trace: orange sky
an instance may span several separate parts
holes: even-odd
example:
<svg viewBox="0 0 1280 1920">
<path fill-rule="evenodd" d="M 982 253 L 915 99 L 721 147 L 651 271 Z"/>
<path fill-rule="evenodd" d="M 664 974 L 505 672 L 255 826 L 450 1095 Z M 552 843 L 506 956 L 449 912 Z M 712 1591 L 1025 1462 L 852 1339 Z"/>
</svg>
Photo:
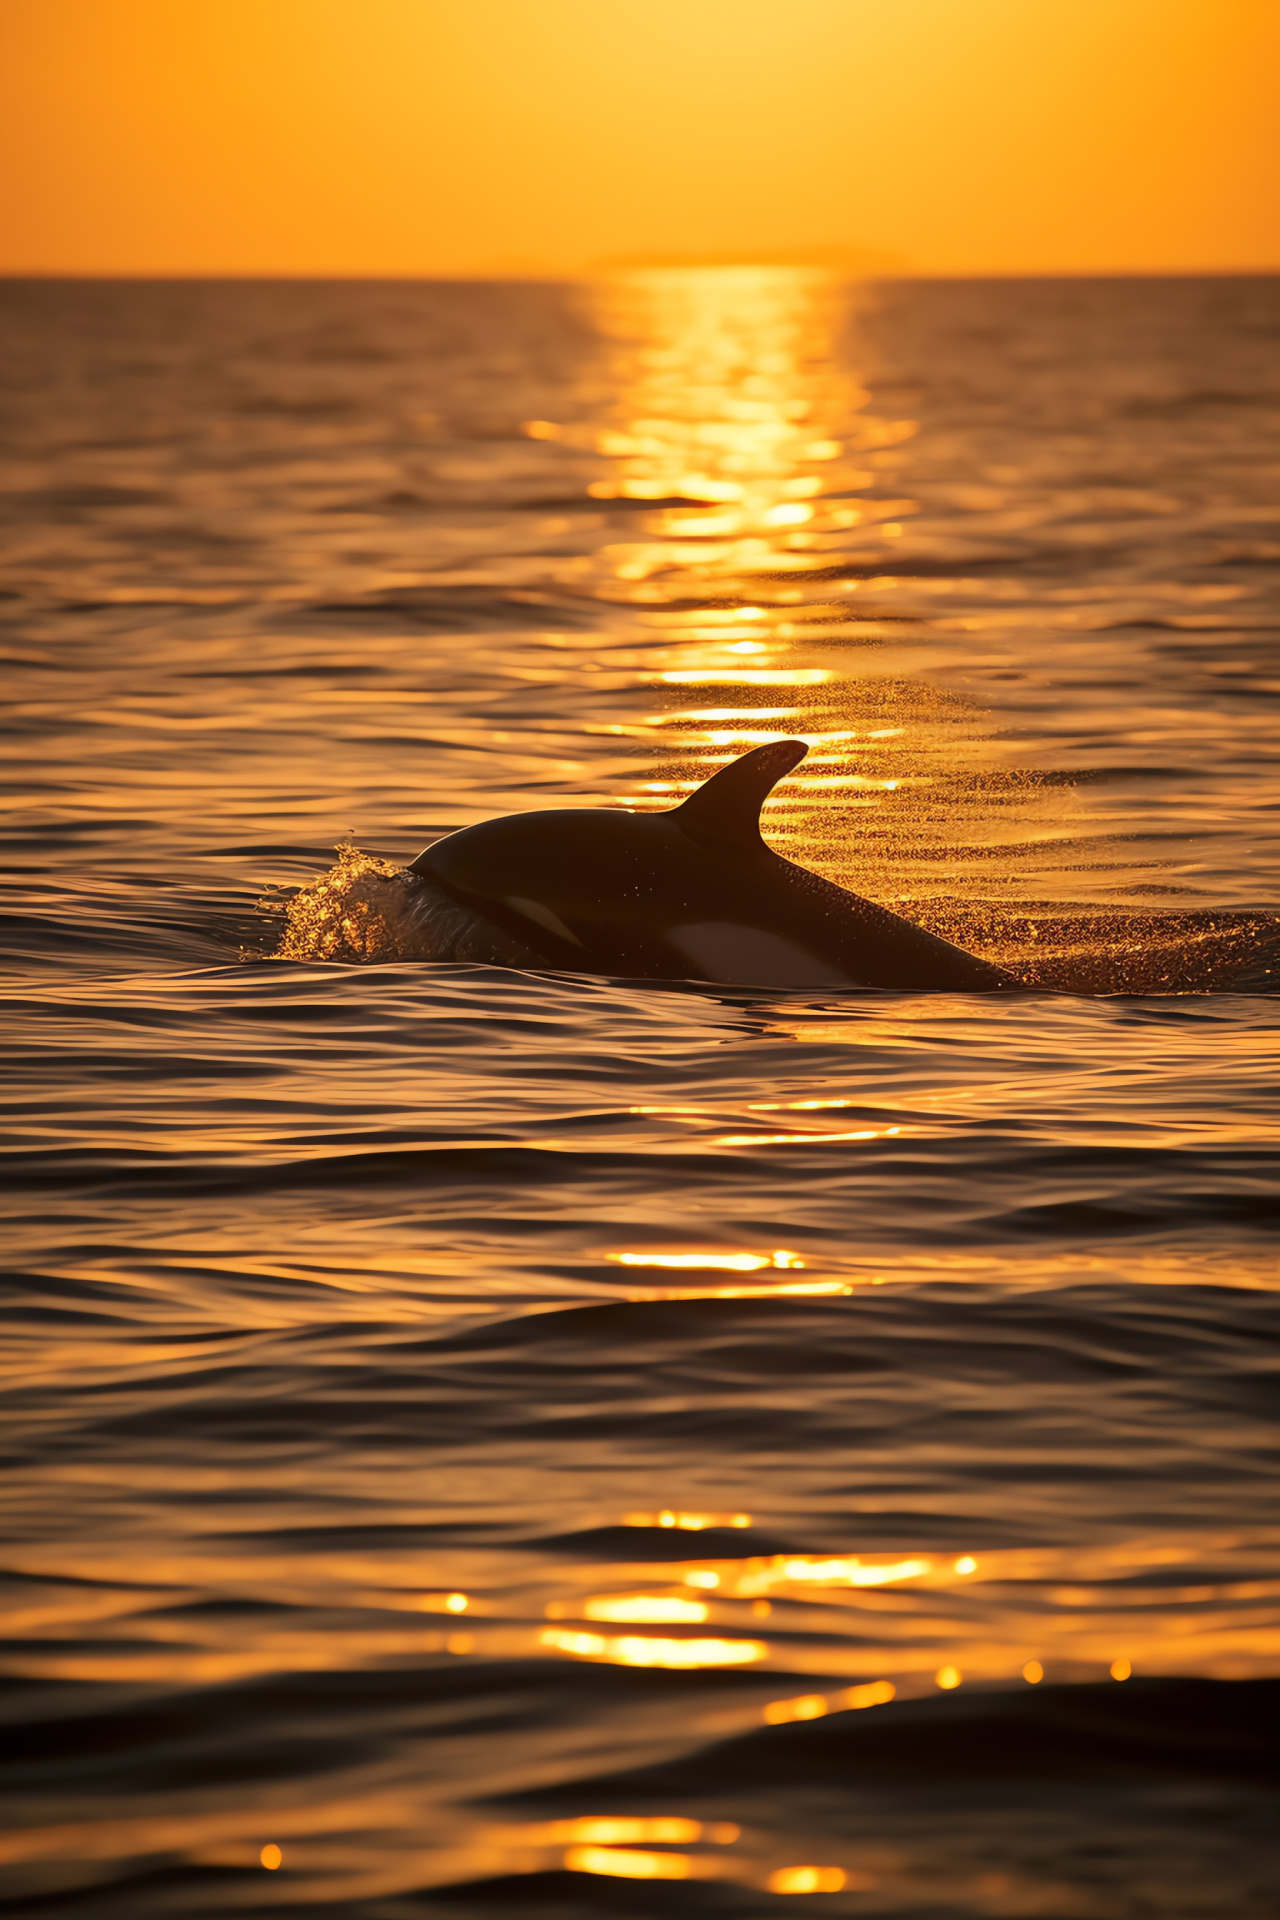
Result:
<svg viewBox="0 0 1280 1920">
<path fill-rule="evenodd" d="M 894 255 L 919 272 L 1280 268 L 1280 144 L 1274 124 L 1280 68 L 1280 0 L 0 0 L 0 272 L 411 274 L 574 270 L 601 258 L 642 255 L 765 258 L 851 248 Z"/>
</svg>

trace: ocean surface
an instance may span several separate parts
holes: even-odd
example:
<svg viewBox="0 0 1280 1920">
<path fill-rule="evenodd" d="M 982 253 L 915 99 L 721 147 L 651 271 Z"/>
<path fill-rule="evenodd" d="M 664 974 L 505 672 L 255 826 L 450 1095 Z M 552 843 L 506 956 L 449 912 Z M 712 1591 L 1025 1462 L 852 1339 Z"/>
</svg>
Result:
<svg viewBox="0 0 1280 1920">
<path fill-rule="evenodd" d="M 1262 278 L 841 285 L 812 270 L 638 270 L 588 285 L 7 283 L 0 287 L 6 1042 L 1 1884 L 15 1916 L 681 1916 L 751 1920 L 789 1911 L 944 1920 L 1260 1920 L 1277 1912 L 1280 1689 L 1280 1100 L 1280 281 Z M 508 811 L 581 805 L 663 809 L 747 746 L 787 734 L 812 748 L 763 815 L 778 850 L 1010 967 L 1014 994 L 764 991 L 405 960 L 392 911 L 396 871 L 439 834 Z"/>
</svg>

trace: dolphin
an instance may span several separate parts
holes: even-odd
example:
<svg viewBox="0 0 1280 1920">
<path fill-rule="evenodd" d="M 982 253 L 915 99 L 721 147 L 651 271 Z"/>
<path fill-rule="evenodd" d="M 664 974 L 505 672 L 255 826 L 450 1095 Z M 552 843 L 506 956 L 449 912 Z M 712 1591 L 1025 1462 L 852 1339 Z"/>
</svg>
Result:
<svg viewBox="0 0 1280 1920">
<path fill-rule="evenodd" d="M 760 809 L 777 782 L 809 751 L 802 740 L 786 739 L 757 747 L 717 772 L 677 807 L 660 814 L 594 809 L 548 811 L 506 816 L 466 828 L 433 843 L 407 869 L 427 890 L 420 903 L 423 920 L 467 929 L 462 942 L 447 935 L 456 957 L 481 957 L 486 948 L 501 963 L 638 978 L 696 980 L 753 987 L 1002 990 L 1021 984 L 1004 971 L 776 854 L 761 838 Z"/>
</svg>

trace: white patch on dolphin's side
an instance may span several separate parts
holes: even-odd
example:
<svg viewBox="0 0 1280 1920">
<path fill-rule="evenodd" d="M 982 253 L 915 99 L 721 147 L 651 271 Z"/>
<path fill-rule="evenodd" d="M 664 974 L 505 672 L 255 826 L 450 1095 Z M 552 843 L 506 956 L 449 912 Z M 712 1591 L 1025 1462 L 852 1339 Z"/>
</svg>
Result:
<svg viewBox="0 0 1280 1920">
<path fill-rule="evenodd" d="M 517 913 L 541 926 L 555 935 L 581 947 L 584 943 L 549 907 L 537 901 L 519 896 L 505 896 L 505 904 Z"/>
<path fill-rule="evenodd" d="M 669 930 L 668 941 L 712 979 L 727 984 L 788 987 L 855 986 L 860 984 L 786 938 L 761 929 L 720 922 L 685 925 Z"/>
</svg>

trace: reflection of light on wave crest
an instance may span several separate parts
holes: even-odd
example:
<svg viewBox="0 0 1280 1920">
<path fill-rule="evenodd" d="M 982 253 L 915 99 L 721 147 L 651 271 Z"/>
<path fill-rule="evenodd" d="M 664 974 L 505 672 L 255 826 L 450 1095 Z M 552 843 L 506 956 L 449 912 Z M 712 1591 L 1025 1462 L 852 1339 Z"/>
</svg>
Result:
<svg viewBox="0 0 1280 1920">
<path fill-rule="evenodd" d="M 763 1642 L 708 1638 L 687 1640 L 637 1635 L 609 1636 L 557 1628 L 545 1628 L 540 1637 L 542 1645 L 579 1658 L 600 1660 L 628 1666 L 667 1668 L 705 1668 L 748 1664 L 766 1658 L 769 1650 Z"/>
<path fill-rule="evenodd" d="M 896 1580 L 919 1580 L 919 1576 L 933 1571 L 933 1563 L 924 1559 L 906 1559 L 881 1565 L 868 1564 L 852 1555 L 838 1559 L 810 1559 L 796 1555 L 776 1555 L 769 1561 L 752 1563 L 743 1573 L 739 1587 L 740 1594 L 757 1594 L 775 1586 L 887 1586 Z"/>
<path fill-rule="evenodd" d="M 661 1510 L 656 1513 L 630 1513 L 625 1516 L 623 1524 L 639 1528 L 656 1527 L 695 1531 L 716 1528 L 746 1529 L 752 1525 L 752 1515 L 745 1513 L 724 1514 Z"/>
<path fill-rule="evenodd" d="M 768 686 L 814 686 L 826 684 L 836 677 L 831 670 L 816 668 L 798 668 L 776 669 L 745 668 L 735 664 L 721 667 L 669 670 L 657 675 L 662 682 L 674 685 L 699 685 L 738 684 Z"/>
<path fill-rule="evenodd" d="M 825 1133 L 798 1131 L 782 1134 L 748 1134 L 715 1136 L 712 1143 L 718 1146 L 750 1146 L 833 1142 L 853 1140 L 869 1140 L 895 1137 L 903 1131 L 897 1126 L 885 1129 L 865 1129 Z"/>
<path fill-rule="evenodd" d="M 765 1299 L 800 1296 L 848 1296 L 854 1289 L 850 1282 L 837 1280 L 812 1280 L 804 1282 L 744 1284 L 699 1287 L 686 1285 L 675 1288 L 651 1288 L 633 1291 L 629 1297 L 636 1301 L 719 1299 Z"/>
<path fill-rule="evenodd" d="M 786 1867 L 775 1870 L 765 1884 L 769 1891 L 778 1894 L 798 1894 L 836 1892 L 852 1885 L 858 1890 L 865 1890 L 874 1884 L 866 1875 L 856 1876 L 852 1883 L 848 1874 L 840 1868 L 804 1865 Z"/>
<path fill-rule="evenodd" d="M 656 1844 L 689 1845 L 705 1840 L 718 1845 L 733 1845 L 740 1837 L 740 1828 L 732 1822 L 706 1822 L 682 1816 L 587 1816 L 514 1830 L 519 1837 L 540 1844 L 587 1844 L 613 1846 Z"/>
<path fill-rule="evenodd" d="M 864 1128 L 825 1132 L 799 1129 L 783 1134 L 747 1133 L 710 1136 L 708 1144 L 715 1146 L 755 1146 L 849 1140 L 866 1140 L 898 1137 L 905 1131 L 901 1124 L 884 1128 Z M 684 1125 L 699 1126 L 716 1121 L 720 1116 L 710 1108 L 655 1106 L 632 1106 L 628 1111 L 637 1116 L 660 1116 Z M 856 1103 L 840 1099 L 806 1101 L 749 1103 L 746 1112 L 813 1111 L 840 1108 Z M 664 1264 L 656 1258 L 632 1259 L 613 1255 L 627 1265 Z M 784 1254 L 780 1252 L 773 1257 L 774 1265 L 782 1265 Z M 798 1257 L 790 1256 L 791 1263 L 798 1268 L 804 1264 Z M 768 1256 L 763 1256 L 760 1264 L 768 1264 Z M 704 1265 L 720 1264 L 709 1260 Z"/>
<path fill-rule="evenodd" d="M 758 725 L 763 722 L 778 721 L 803 712 L 803 709 L 795 707 L 763 708 L 724 708 L 688 710 L 650 716 L 645 723 L 648 727 L 668 726 L 692 722 L 709 723 L 735 720 L 748 721 Z"/>
<path fill-rule="evenodd" d="M 571 1871 L 621 1878 L 675 1880 L 707 1875 L 714 1870 L 714 1863 L 678 1853 L 659 1853 L 594 1846 L 581 1846 L 567 1849 L 563 1865 Z"/>
<path fill-rule="evenodd" d="M 609 1258 L 625 1266 L 676 1269 L 708 1269 L 741 1272 L 756 1271 L 767 1268 L 793 1270 L 802 1268 L 804 1263 L 797 1255 L 787 1250 L 777 1250 L 772 1253 L 698 1253 L 668 1254 L 633 1252 L 610 1254 Z"/>
<path fill-rule="evenodd" d="M 718 1589 L 725 1597 L 754 1598 L 786 1586 L 810 1591 L 837 1592 L 841 1589 L 868 1589 L 929 1578 L 936 1584 L 948 1585 L 956 1574 L 967 1575 L 977 1570 L 977 1562 L 970 1556 L 938 1566 L 928 1558 L 916 1557 L 889 1562 L 867 1561 L 857 1556 L 817 1557 L 782 1554 L 720 1563 L 719 1568 L 695 1567 L 687 1569 L 681 1577 L 687 1586 Z"/>
<path fill-rule="evenodd" d="M 672 1596 L 638 1595 L 597 1595 L 587 1599 L 581 1609 L 584 1618 L 596 1621 L 635 1624 L 687 1625 L 704 1623 L 710 1611 L 706 1603 Z"/>
<path fill-rule="evenodd" d="M 892 1682 L 881 1681 L 856 1685 L 832 1695 L 813 1694 L 771 1702 L 763 1710 L 764 1723 L 774 1725 L 816 1719 L 841 1710 L 864 1710 L 891 1702 L 895 1698 L 896 1688 Z"/>
<path fill-rule="evenodd" d="M 931 1571 L 931 1562 L 923 1559 L 908 1559 L 886 1565 L 866 1565 L 855 1557 L 814 1560 L 803 1558 L 790 1558 L 774 1563 L 772 1577 L 783 1581 L 826 1585 L 877 1586 L 896 1581 L 915 1578 Z"/>
</svg>

